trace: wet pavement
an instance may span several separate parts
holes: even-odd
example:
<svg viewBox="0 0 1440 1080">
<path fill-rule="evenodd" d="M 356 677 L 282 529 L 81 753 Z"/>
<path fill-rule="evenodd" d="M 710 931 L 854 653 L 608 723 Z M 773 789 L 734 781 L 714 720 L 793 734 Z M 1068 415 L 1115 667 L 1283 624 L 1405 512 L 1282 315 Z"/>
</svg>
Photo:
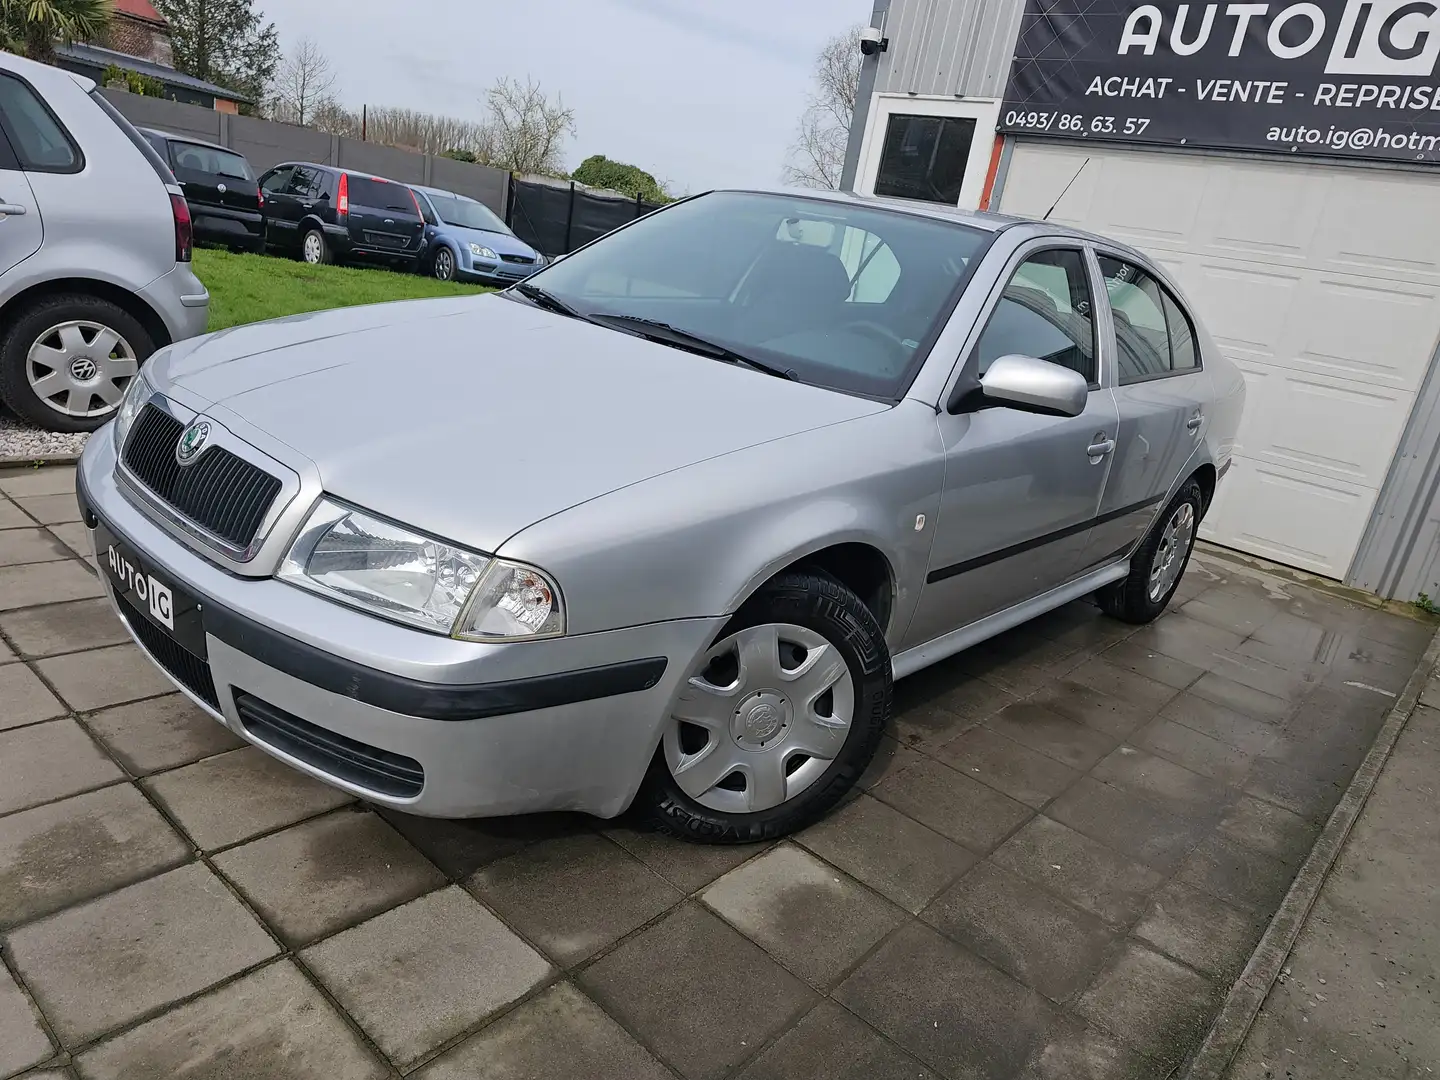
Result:
<svg viewBox="0 0 1440 1080">
<path fill-rule="evenodd" d="M 98 1078 L 389 1077 L 784 1078 L 1066 1080 L 1167 1077 L 1198 1042 L 1433 633 L 1431 626 L 1199 555 L 1165 617 L 1138 630 L 1076 603 L 899 684 L 893 735 L 857 793 L 827 819 L 787 843 L 720 849 L 689 846 L 616 822 L 562 815 L 450 823 L 379 812 L 278 765 L 173 694 L 108 613 L 87 564 L 66 469 L 0 476 L 0 1074 Z"/>
</svg>

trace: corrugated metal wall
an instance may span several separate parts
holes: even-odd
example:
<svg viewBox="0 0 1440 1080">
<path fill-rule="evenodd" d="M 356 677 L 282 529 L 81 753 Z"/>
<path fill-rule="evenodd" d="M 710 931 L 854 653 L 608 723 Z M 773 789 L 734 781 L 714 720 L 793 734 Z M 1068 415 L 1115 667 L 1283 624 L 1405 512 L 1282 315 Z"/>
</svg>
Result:
<svg viewBox="0 0 1440 1080">
<path fill-rule="evenodd" d="M 888 51 L 881 55 L 874 88 L 875 92 L 993 98 L 1002 96 L 1012 62 L 1015 42 L 1024 7 L 1022 0 L 891 0 L 884 30 L 891 43 Z"/>
</svg>

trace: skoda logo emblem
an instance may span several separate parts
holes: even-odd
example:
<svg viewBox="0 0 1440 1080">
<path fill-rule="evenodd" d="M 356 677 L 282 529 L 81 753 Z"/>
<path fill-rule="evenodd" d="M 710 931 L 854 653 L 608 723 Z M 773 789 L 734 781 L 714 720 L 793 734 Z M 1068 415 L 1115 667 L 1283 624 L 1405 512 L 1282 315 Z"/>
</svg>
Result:
<svg viewBox="0 0 1440 1080">
<path fill-rule="evenodd" d="M 182 466 L 190 464 L 206 446 L 211 433 L 211 424 L 203 420 L 196 420 L 185 429 L 179 439 L 175 453 L 176 461 Z"/>
</svg>

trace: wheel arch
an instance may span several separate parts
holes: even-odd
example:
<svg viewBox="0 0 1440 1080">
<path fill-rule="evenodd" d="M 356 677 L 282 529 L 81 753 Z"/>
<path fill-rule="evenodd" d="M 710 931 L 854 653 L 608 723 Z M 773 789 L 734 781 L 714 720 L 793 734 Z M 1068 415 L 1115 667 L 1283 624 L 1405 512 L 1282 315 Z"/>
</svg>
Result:
<svg viewBox="0 0 1440 1080">
<path fill-rule="evenodd" d="M 1193 471 L 1190 478 L 1194 480 L 1200 485 L 1202 494 L 1201 519 L 1203 520 L 1213 502 L 1218 480 L 1218 471 L 1212 463 L 1206 462 Z"/>
<path fill-rule="evenodd" d="M 892 560 L 878 545 L 868 538 L 846 538 L 826 541 L 818 540 L 799 552 L 794 552 L 774 560 L 752 578 L 730 606 L 732 612 L 740 607 L 763 586 L 783 573 L 798 569 L 813 569 L 823 572 L 839 581 L 854 592 L 875 617 L 888 640 L 896 607 L 897 578 Z"/>
<path fill-rule="evenodd" d="M 72 277 L 48 279 L 30 286 L 7 299 L 0 311 L 0 325 L 8 331 L 15 313 L 32 303 L 49 297 L 70 294 L 90 295 L 114 304 L 138 321 L 150 337 L 157 350 L 172 344 L 172 337 L 164 321 L 156 310 L 138 295 L 123 287 L 101 279 Z"/>
</svg>

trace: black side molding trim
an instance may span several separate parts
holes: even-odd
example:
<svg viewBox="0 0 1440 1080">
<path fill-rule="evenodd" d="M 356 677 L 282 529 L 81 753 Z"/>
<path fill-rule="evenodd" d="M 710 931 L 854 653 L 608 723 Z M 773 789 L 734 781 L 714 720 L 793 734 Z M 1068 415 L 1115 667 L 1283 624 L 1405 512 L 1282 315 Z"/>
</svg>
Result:
<svg viewBox="0 0 1440 1080">
<path fill-rule="evenodd" d="M 414 717 L 444 721 L 464 721 L 543 709 L 647 690 L 657 685 L 667 668 L 667 658 L 657 657 L 515 680 L 477 684 L 433 684 L 362 666 L 297 640 L 227 610 L 207 601 L 202 615 L 206 632 L 262 663 L 315 686 L 393 712 Z"/>
<path fill-rule="evenodd" d="M 1226 461 L 1224 465 L 1219 468 L 1217 475 L 1217 480 L 1224 477 L 1231 467 L 1233 463 L 1233 457 Z"/>
<path fill-rule="evenodd" d="M 1165 498 L 1161 495 L 1107 513 L 1074 525 L 1070 526 L 958 563 L 931 571 L 927 576 L 926 584 L 933 584 L 995 563 L 1069 537 L 1089 529 L 1152 507 Z"/>
</svg>

